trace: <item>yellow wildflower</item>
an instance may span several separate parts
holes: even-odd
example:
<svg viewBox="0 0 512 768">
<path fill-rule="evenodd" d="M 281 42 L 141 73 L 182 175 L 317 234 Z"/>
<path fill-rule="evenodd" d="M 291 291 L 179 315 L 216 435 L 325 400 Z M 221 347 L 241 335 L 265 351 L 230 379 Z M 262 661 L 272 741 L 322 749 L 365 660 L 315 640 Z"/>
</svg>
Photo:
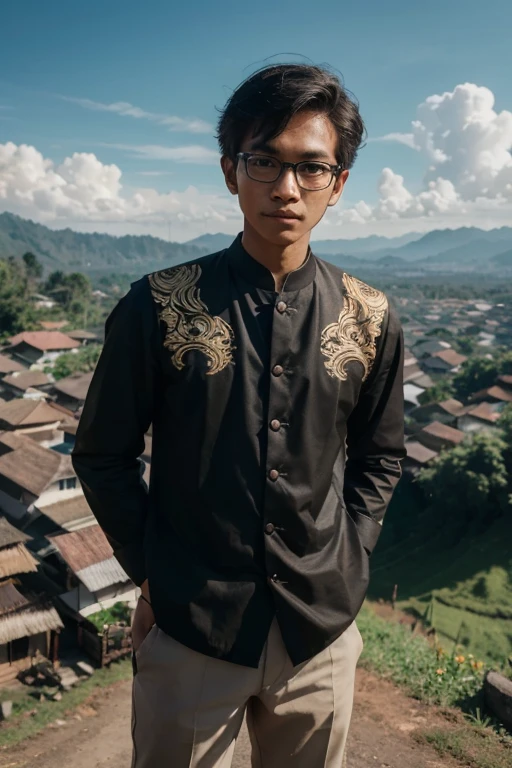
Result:
<svg viewBox="0 0 512 768">
<path fill-rule="evenodd" d="M 436 674 L 439 675 L 443 675 L 445 670 L 441 668 L 439 668 L 436 670 Z"/>
<path fill-rule="evenodd" d="M 465 658 L 463 655 L 459 655 L 455 657 L 455 661 L 459 664 L 463 664 L 465 662 Z"/>
</svg>

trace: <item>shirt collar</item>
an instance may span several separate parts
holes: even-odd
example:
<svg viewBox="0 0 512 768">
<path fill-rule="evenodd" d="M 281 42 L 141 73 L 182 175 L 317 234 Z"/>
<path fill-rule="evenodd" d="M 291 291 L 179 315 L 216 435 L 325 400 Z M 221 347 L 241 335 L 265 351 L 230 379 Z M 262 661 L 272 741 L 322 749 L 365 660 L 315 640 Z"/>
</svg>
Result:
<svg viewBox="0 0 512 768">
<path fill-rule="evenodd" d="M 261 289 L 275 291 L 275 283 L 274 278 L 270 270 L 251 256 L 242 245 L 242 233 L 239 233 L 227 251 L 230 265 L 248 282 Z M 300 267 L 288 274 L 285 280 L 284 292 L 296 291 L 302 289 L 314 280 L 316 272 L 316 260 L 309 245 L 306 259 Z"/>
</svg>

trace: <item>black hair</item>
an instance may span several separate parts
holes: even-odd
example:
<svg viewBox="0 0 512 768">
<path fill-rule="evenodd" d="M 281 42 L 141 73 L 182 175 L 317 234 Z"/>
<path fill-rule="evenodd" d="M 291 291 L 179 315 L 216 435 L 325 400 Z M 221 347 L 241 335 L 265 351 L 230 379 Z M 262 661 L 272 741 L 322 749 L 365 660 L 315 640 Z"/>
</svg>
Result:
<svg viewBox="0 0 512 768">
<path fill-rule="evenodd" d="M 339 77 L 324 67 L 302 64 L 278 64 L 264 67 L 254 73 L 241 83 L 228 100 L 219 118 L 216 137 L 222 154 L 235 161 L 243 141 L 249 134 L 252 138 L 261 134 L 264 142 L 269 141 L 279 135 L 293 116 L 302 111 L 309 110 L 324 113 L 331 121 L 338 135 L 337 161 L 345 170 L 352 167 L 366 132 L 357 101 L 345 88 Z"/>
</svg>

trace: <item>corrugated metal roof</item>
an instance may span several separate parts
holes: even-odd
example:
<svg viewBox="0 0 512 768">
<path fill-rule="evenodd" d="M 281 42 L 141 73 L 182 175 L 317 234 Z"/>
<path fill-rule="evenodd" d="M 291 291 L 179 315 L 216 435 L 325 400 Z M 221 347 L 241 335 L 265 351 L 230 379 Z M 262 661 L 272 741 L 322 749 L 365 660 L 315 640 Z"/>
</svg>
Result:
<svg viewBox="0 0 512 768">
<path fill-rule="evenodd" d="M 434 421 L 424 427 L 422 431 L 439 438 L 457 444 L 463 441 L 466 436 L 464 432 L 449 426 L 438 421 Z"/>
<path fill-rule="evenodd" d="M 41 512 L 58 525 L 64 528 L 69 524 L 79 520 L 83 520 L 92 517 L 92 513 L 84 495 L 81 493 L 71 497 L 47 506 L 38 506 Z"/>
<path fill-rule="evenodd" d="M 89 591 L 93 593 L 110 586 L 120 583 L 124 583 L 131 580 L 116 559 L 113 557 L 108 560 L 103 561 L 92 565 L 77 572 L 76 575 Z"/>
<path fill-rule="evenodd" d="M 408 458 L 422 464 L 427 462 L 439 455 L 436 452 L 429 449 L 416 441 L 407 441 L 405 444 Z"/>
<path fill-rule="evenodd" d="M 0 442 L 11 450 L 0 455 L 0 475 L 12 481 L 24 489 L 38 496 L 52 483 L 62 478 L 75 476 L 70 456 L 61 454 L 39 445 L 28 437 L 12 432 L 2 432 L 0 436 Z"/>
<path fill-rule="evenodd" d="M 56 547 L 67 564 L 75 574 L 89 566 L 109 560 L 113 557 L 113 551 L 99 525 L 96 524 L 79 530 L 63 534 L 50 536 L 48 538 Z"/>
</svg>

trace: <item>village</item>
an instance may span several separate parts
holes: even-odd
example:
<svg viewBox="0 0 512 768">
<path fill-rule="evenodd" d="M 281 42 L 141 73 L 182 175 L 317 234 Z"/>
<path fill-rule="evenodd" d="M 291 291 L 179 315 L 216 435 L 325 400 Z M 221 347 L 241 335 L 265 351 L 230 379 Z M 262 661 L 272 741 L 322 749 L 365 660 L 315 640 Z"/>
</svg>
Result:
<svg viewBox="0 0 512 768">
<path fill-rule="evenodd" d="M 130 618 L 138 592 L 115 558 L 105 537 L 90 511 L 70 460 L 81 411 L 93 371 L 57 378 L 51 373 L 60 356 L 80 353 L 88 346 L 102 344 L 101 333 L 69 328 L 65 321 L 41 320 L 40 329 L 23 331 L 5 340 L 0 351 L 0 708 L 3 717 L 9 717 L 9 690 L 45 679 L 64 691 L 116 659 L 131 655 Z M 407 458 L 403 462 L 404 475 L 411 480 L 442 451 L 448 450 L 476 433 L 497 433 L 502 410 L 512 401 L 512 371 L 498 371 L 486 387 L 469 392 L 463 400 L 444 396 L 446 382 L 473 358 L 490 359 L 510 346 L 512 335 L 512 312 L 505 304 L 461 299 L 421 300 L 393 297 L 402 319 L 405 340 L 404 383 Z M 148 483 L 151 458 L 151 433 L 147 433 L 143 461 L 145 465 L 144 478 Z M 37 294 L 33 299 L 41 305 L 48 297 Z"/>
</svg>

